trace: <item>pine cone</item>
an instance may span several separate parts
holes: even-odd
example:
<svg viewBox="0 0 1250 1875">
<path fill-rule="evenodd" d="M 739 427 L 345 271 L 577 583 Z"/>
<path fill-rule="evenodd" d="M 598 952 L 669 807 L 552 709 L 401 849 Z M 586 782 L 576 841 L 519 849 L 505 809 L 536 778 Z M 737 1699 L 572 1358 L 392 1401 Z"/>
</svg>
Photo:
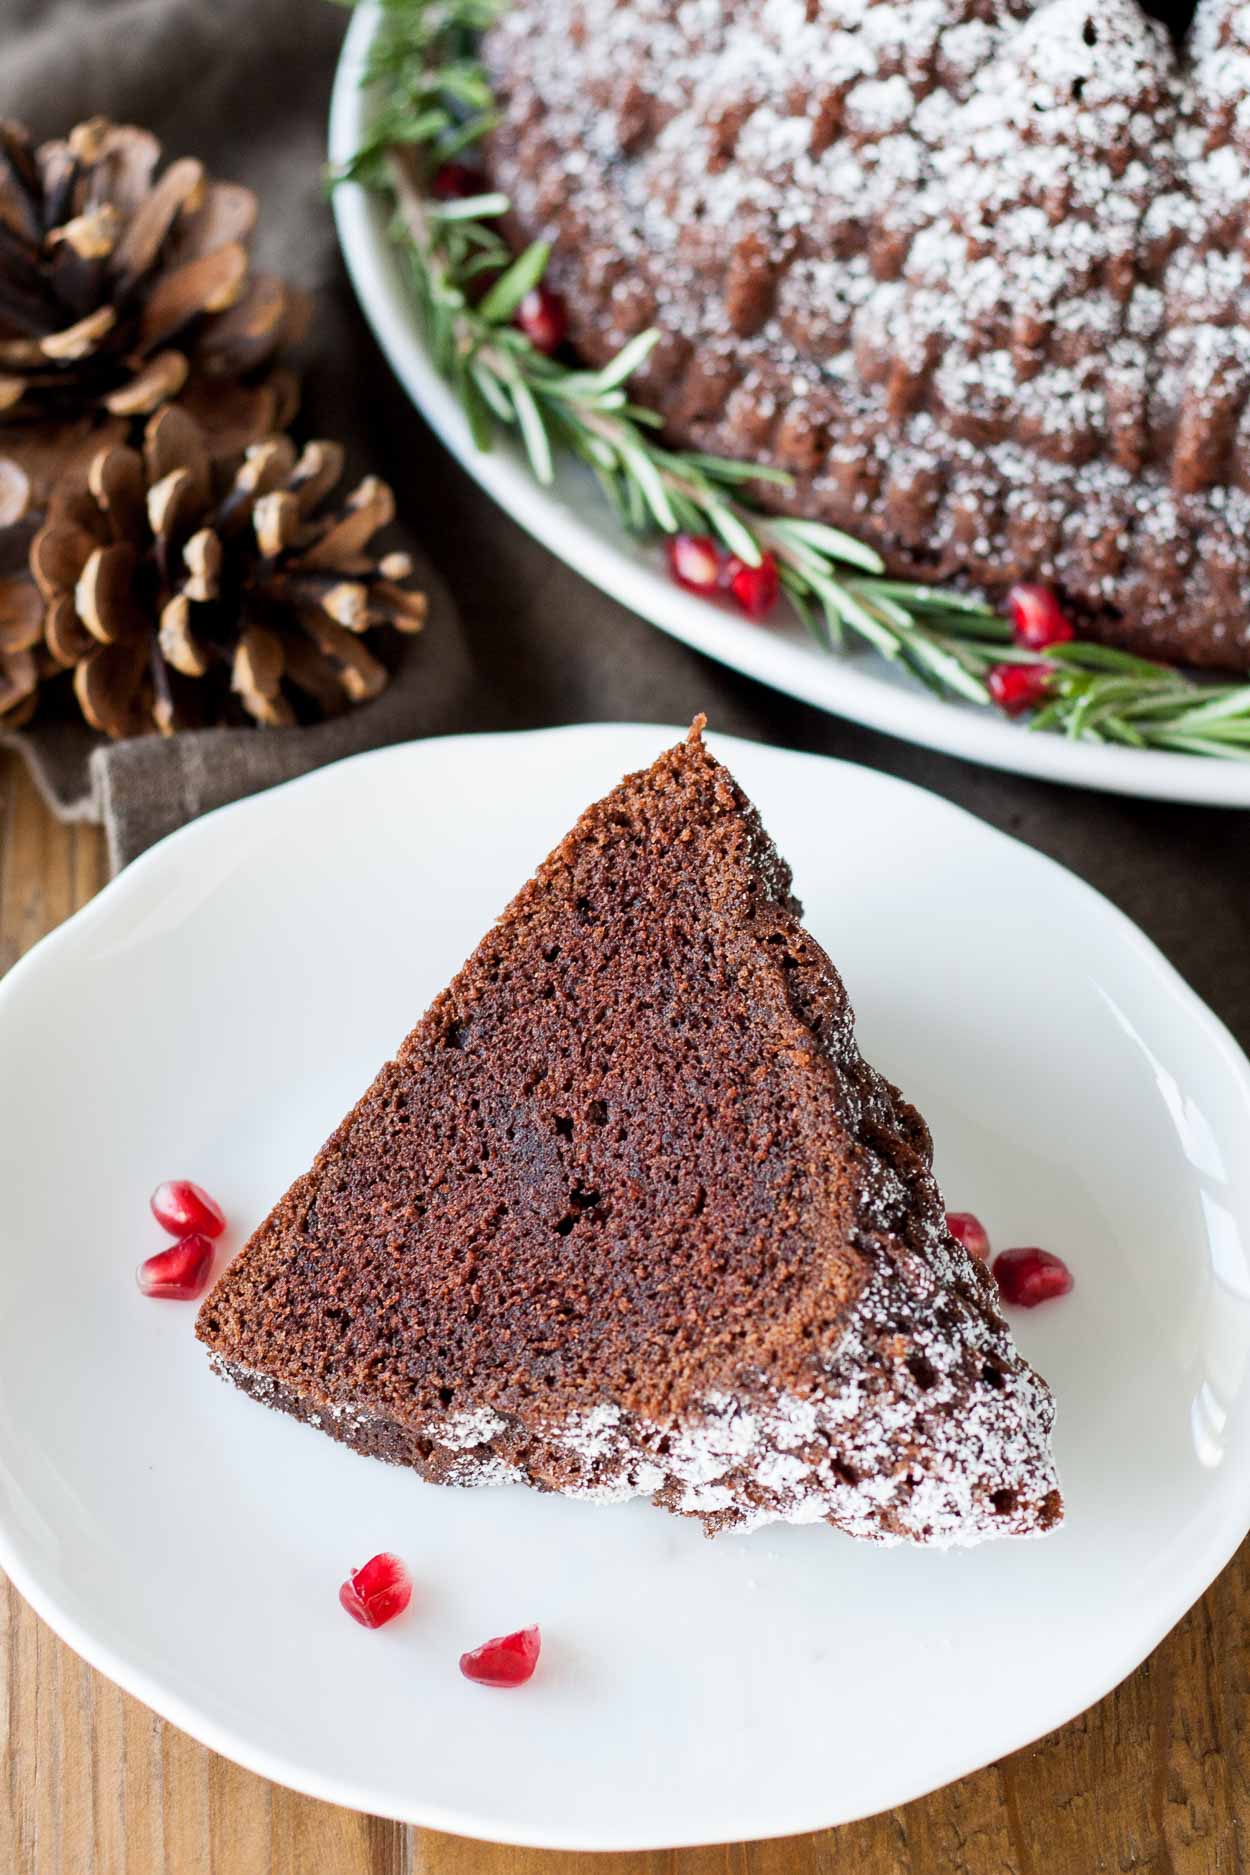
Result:
<svg viewBox="0 0 1250 1875">
<path fill-rule="evenodd" d="M 124 417 L 144 416 L 202 379 L 258 378 L 304 326 L 307 302 L 275 277 L 250 274 L 248 247 L 257 212 L 256 196 L 239 185 L 209 180 L 198 160 L 180 158 L 158 174 L 161 146 L 148 131 L 92 118 L 63 140 L 36 147 L 24 127 L 0 120 L 0 424 L 79 416 L 87 410 Z M 279 426 L 286 420 L 276 407 L 269 420 Z"/>
<path fill-rule="evenodd" d="M 365 478 L 342 503 L 328 505 L 342 470 L 343 452 L 334 442 L 310 442 L 299 455 L 289 436 L 277 433 L 247 447 L 237 467 L 213 455 L 204 428 L 179 406 L 165 406 L 145 426 L 142 451 L 114 441 L 94 453 L 85 474 L 62 476 L 37 529 L 30 530 L 30 482 L 16 462 L 0 465 L 0 721 L 25 711 L 45 671 L 73 669 L 73 688 L 87 723 L 115 738 L 232 720 L 280 726 L 334 714 L 380 693 L 388 680 L 387 668 L 364 644 L 362 635 L 379 625 L 419 631 L 427 609 L 424 595 L 406 585 L 412 564 L 403 554 L 370 555 L 369 542 L 393 516 L 392 492 L 375 477 Z M 6 566 L 27 542 L 27 570 L 5 573 Z"/>
</svg>

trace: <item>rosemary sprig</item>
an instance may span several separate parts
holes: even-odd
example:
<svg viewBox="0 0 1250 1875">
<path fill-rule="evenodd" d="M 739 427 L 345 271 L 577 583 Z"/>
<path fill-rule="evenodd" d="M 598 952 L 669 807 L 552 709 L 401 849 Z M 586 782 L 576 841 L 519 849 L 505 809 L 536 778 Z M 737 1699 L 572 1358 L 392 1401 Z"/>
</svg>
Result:
<svg viewBox="0 0 1250 1875">
<path fill-rule="evenodd" d="M 837 653 L 854 637 L 912 672 L 940 696 L 989 705 L 988 673 L 999 663 L 1043 665 L 1049 674 L 1045 703 L 1030 718 L 1030 727 L 1091 741 L 1250 761 L 1250 685 L 1203 685 L 1171 667 L 1088 642 L 1066 643 L 1037 654 L 1015 644 L 1009 624 L 982 601 L 959 592 L 888 578 L 874 550 L 824 523 L 771 513 L 755 497 L 764 484 L 789 482 L 779 471 L 663 446 L 659 417 L 630 400 L 628 383 L 659 339 L 655 331 L 639 335 L 598 371 L 581 369 L 540 353 L 511 321 L 523 298 L 542 278 L 550 256 L 541 242 L 514 256 L 499 228 L 509 202 L 497 191 L 451 201 L 433 200 L 426 185 L 438 169 L 482 139 L 494 121 L 492 90 L 476 51 L 480 35 L 508 0 L 382 0 L 365 78 L 378 94 L 369 136 L 342 176 L 390 191 L 397 206 L 393 232 L 407 259 L 412 288 L 432 357 L 460 397 L 477 446 L 488 449 L 501 425 L 518 433 L 537 479 L 551 482 L 557 451 L 571 452 L 587 464 L 624 527 L 637 534 L 711 533 L 749 566 L 772 554 L 790 605 L 821 647 Z"/>
</svg>

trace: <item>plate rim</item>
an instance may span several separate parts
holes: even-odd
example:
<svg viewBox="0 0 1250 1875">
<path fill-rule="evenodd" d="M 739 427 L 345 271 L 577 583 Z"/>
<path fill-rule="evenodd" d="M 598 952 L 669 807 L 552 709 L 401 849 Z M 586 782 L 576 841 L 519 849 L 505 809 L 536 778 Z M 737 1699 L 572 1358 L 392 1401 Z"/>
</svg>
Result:
<svg viewBox="0 0 1250 1875">
<path fill-rule="evenodd" d="M 581 1832 L 484 1823 L 470 1812 L 423 1801 L 407 1803 L 348 1776 L 326 1776 L 240 1735 L 110 1644 L 96 1639 L 25 1562 L 0 1513 L 0 1567 L 43 1620 L 87 1663 L 200 1743 L 261 1776 L 310 1796 L 413 1825 L 515 1846 L 550 1849 L 643 1851 L 701 1845 L 711 1840 L 762 1840 L 838 1826 L 920 1797 L 1036 1741 L 1106 1697 L 1145 1660 L 1227 1565 L 1250 1528 L 1250 1473 L 1241 1483 L 1229 1472 L 1230 1486 L 1207 1544 L 1141 1631 L 1142 1636 L 1117 1649 L 1112 1667 L 1102 1669 L 1079 1691 L 1036 1702 L 1027 1721 L 1011 1727 L 991 1757 L 971 1762 L 952 1749 L 922 1790 L 903 1777 L 888 1801 L 841 1816 L 834 1825 L 813 1812 L 783 1829 L 710 1838 L 703 1832 L 663 1838 L 605 1833 L 589 1843 Z M 446 744 L 612 738 L 624 733 L 662 742 L 685 734 L 679 726 L 614 722 L 421 739 L 359 753 L 215 810 L 164 836 L 61 925 L 41 939 L 0 980 L 0 1033 L 13 997 L 23 993 L 27 978 L 54 963 L 60 950 L 83 940 L 98 917 L 167 863 L 171 852 L 188 851 L 239 819 L 286 813 L 285 803 L 295 792 L 333 786 L 338 769 L 429 760 Z M 920 795 L 997 843 L 1023 849 L 1030 859 L 1074 884 L 1092 915 L 1135 951 L 1160 985 L 1225 1060 L 1243 1096 L 1250 1138 L 1250 1061 L 1232 1033 L 1145 932 L 1098 889 L 1054 859 L 931 790 L 860 764 L 733 736 L 712 734 L 729 759 L 743 746 L 801 764 L 814 762 L 851 773 L 887 794 Z"/>
<path fill-rule="evenodd" d="M 609 543 L 563 501 L 558 488 L 545 489 L 532 477 L 509 438 L 484 452 L 473 442 L 467 418 L 454 394 L 430 363 L 386 233 L 386 214 L 360 184 L 342 182 L 333 191 L 332 204 L 340 247 L 359 305 L 389 366 L 416 408 L 460 465 L 511 518 L 574 571 L 658 629 L 722 664 L 823 711 L 948 756 L 1066 786 L 1209 806 L 1250 808 L 1250 763 L 1077 741 L 1002 721 L 973 706 L 935 698 L 918 683 L 894 683 L 872 665 L 852 658 L 818 657 L 799 639 L 784 639 L 681 591 L 621 541 Z M 351 19 L 336 69 L 329 112 L 328 154 L 332 167 L 344 164 L 358 148 L 370 109 L 360 75 L 380 13 L 377 0 L 361 0 Z"/>
</svg>

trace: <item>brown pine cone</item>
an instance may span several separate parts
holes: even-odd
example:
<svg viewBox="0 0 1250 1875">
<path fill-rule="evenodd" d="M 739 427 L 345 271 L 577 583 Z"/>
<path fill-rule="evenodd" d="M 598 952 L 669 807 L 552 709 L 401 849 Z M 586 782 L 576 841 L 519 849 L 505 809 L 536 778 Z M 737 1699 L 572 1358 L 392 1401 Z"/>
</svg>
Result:
<svg viewBox="0 0 1250 1875">
<path fill-rule="evenodd" d="M 306 322 L 306 300 L 275 277 L 250 273 L 248 249 L 258 207 L 252 192 L 236 184 L 212 181 L 195 159 L 178 159 L 158 174 L 162 149 L 150 132 L 96 118 L 77 126 L 66 139 L 36 146 L 23 126 L 0 120 L 0 425 L 77 417 L 87 411 L 119 417 L 143 416 L 203 380 L 260 379 Z M 268 422 L 280 428 L 289 415 L 278 392 Z"/>
<path fill-rule="evenodd" d="M 375 477 L 365 478 L 343 501 L 331 503 L 344 455 L 334 442 L 310 442 L 301 453 L 284 433 L 253 442 L 235 462 L 214 455 L 203 427 L 183 408 L 166 405 L 147 423 L 141 450 L 115 441 L 95 451 L 84 474 L 62 475 L 36 530 L 30 528 L 30 483 L 17 463 L 0 461 L 0 710 L 0 721 L 24 713 L 45 670 L 73 670 L 73 689 L 87 723 L 115 738 L 226 721 L 284 725 L 335 714 L 382 691 L 388 669 L 364 643 L 364 634 L 382 624 L 417 632 L 427 611 L 424 595 L 407 585 L 412 565 L 403 554 L 371 555 L 368 543 L 393 516 L 392 492 Z M 26 569 L 5 570 L 26 546 Z"/>
</svg>

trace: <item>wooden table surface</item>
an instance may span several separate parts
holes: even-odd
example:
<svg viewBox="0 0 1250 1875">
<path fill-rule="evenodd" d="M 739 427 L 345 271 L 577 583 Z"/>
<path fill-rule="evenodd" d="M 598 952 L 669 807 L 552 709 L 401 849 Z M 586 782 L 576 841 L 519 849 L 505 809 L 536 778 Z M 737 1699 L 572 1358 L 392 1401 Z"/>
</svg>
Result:
<svg viewBox="0 0 1250 1875">
<path fill-rule="evenodd" d="M 1126 1683 L 1090 1712 L 1033 1747 L 905 1808 L 834 1831 L 769 1843 L 595 1858 L 485 1846 L 358 1815 L 292 1794 L 226 1762 L 162 1721 L 76 1659 L 0 1576 L 0 1875 L 468 1875 L 564 1875 L 576 1865 L 614 1875 L 985 1875 L 1146 1875 L 1243 1875 L 1250 1865 L 1250 1556 L 1248 1544 L 1198 1605 Z M 95 830 L 59 828 L 41 806 L 15 759 L 0 757 L 0 971 L 101 888 L 106 876 L 102 842 Z"/>
</svg>

